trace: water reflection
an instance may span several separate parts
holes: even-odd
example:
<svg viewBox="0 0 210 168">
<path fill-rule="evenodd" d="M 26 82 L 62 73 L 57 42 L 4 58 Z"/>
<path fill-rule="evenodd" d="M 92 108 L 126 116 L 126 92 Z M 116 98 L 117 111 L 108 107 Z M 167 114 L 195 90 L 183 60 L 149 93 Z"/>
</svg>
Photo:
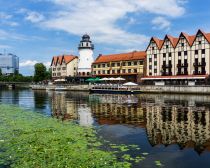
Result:
<svg viewBox="0 0 210 168">
<path fill-rule="evenodd" d="M 52 101 L 52 113 L 54 117 L 64 120 L 77 120 L 82 126 L 89 126 L 94 124 L 94 118 L 98 124 L 105 125 L 125 124 L 134 125 L 141 128 L 145 128 L 146 130 L 148 140 L 152 146 L 160 144 L 167 146 L 173 144 L 179 144 L 180 149 L 187 148 L 194 148 L 199 153 L 205 150 L 210 150 L 210 96 L 170 95 L 140 95 L 136 96 L 132 95 L 90 95 L 86 93 L 79 94 L 68 92 L 69 93 L 64 92 L 60 93 L 53 92 Z"/>
</svg>

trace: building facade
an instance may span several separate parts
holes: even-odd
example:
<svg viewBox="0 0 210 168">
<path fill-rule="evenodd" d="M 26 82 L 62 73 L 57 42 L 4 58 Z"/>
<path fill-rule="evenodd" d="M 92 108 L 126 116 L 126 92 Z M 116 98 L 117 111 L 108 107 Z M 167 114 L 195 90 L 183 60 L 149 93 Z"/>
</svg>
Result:
<svg viewBox="0 0 210 168">
<path fill-rule="evenodd" d="M 210 73 L 210 33 L 206 33 L 200 30 L 198 30 L 197 34 L 190 36 L 185 33 L 181 33 L 179 37 L 177 38 L 168 35 L 167 34 L 163 40 L 156 38 L 151 38 L 149 45 L 146 50 L 147 56 L 147 70 L 146 77 L 142 79 L 148 82 L 146 83 L 151 83 L 156 81 L 160 81 L 164 84 L 184 84 L 195 83 L 193 84 L 200 83 L 205 83 Z"/>
<path fill-rule="evenodd" d="M 126 78 L 127 81 L 139 82 L 141 77 L 144 75 L 144 69 L 146 54 L 144 51 L 135 51 L 133 52 L 120 54 L 106 55 L 99 55 L 95 61 L 92 65 L 92 73 L 94 76 L 101 77 L 121 77 Z"/>
<path fill-rule="evenodd" d="M 0 68 L 3 75 L 9 75 L 14 74 L 19 72 L 19 59 L 16 55 L 9 53 L 7 54 L 0 54 Z"/>
<path fill-rule="evenodd" d="M 82 36 L 82 40 L 81 40 L 78 48 L 79 52 L 79 56 L 78 69 L 77 75 L 80 76 L 91 76 L 91 66 L 94 61 L 93 55 L 94 45 L 93 45 L 89 35 L 86 34 Z"/>
<path fill-rule="evenodd" d="M 73 77 L 77 75 L 78 58 L 77 56 L 69 55 L 65 55 L 61 56 L 56 56 L 52 58 L 51 66 L 52 72 L 52 78 L 55 79 L 65 79 L 67 77 Z"/>
</svg>

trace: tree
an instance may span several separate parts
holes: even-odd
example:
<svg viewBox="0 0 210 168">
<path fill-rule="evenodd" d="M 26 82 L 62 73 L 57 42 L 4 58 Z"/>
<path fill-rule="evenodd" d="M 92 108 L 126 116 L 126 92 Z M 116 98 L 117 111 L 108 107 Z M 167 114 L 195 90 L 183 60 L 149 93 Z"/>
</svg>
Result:
<svg viewBox="0 0 210 168">
<path fill-rule="evenodd" d="M 50 67 L 46 73 L 46 79 L 50 80 L 52 77 L 52 69 Z"/>
<path fill-rule="evenodd" d="M 0 67 L 0 76 L 2 76 L 2 71 Z"/>
<path fill-rule="evenodd" d="M 37 82 L 45 80 L 46 78 L 47 73 L 45 65 L 42 63 L 38 63 L 34 65 L 35 72 L 34 75 L 34 81 Z"/>
</svg>

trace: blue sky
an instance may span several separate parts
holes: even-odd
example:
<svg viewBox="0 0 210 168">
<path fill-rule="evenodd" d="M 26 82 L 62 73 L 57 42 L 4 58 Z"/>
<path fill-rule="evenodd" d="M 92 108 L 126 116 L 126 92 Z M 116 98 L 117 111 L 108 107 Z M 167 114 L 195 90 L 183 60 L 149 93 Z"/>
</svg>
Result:
<svg viewBox="0 0 210 168">
<path fill-rule="evenodd" d="M 15 53 L 20 59 L 20 72 L 25 75 L 29 75 L 33 74 L 33 65 L 38 62 L 42 62 L 49 66 L 52 56 L 63 54 L 71 54 L 78 55 L 77 47 L 82 35 L 86 33 L 90 35 L 92 40 L 95 45 L 94 57 L 96 58 L 100 53 L 107 54 L 127 52 L 135 50 L 145 50 L 152 35 L 162 39 L 166 33 L 177 37 L 181 31 L 191 34 L 195 34 L 198 29 L 202 29 L 206 32 L 210 32 L 210 12 L 209 8 L 210 4 L 210 0 L 201 1 L 197 0 L 107 0 L 18 0 L 0 0 L 0 52 Z"/>
</svg>

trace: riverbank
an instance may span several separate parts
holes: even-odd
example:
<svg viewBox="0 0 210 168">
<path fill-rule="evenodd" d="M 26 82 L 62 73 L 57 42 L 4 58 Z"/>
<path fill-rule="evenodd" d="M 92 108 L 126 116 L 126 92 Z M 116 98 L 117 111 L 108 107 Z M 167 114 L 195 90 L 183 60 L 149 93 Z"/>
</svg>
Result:
<svg viewBox="0 0 210 168">
<path fill-rule="evenodd" d="M 1 122 L 0 131 L 0 167 L 18 167 L 22 168 L 35 167 L 43 168 L 52 167 L 69 167 L 74 168 L 80 167 L 84 168 L 93 167 L 130 167 L 131 164 L 125 161 L 119 162 L 113 152 L 101 150 L 99 147 L 101 145 L 100 141 L 96 137 L 96 135 L 93 129 L 79 126 L 71 122 L 61 122 L 55 119 L 44 116 L 43 115 L 24 110 L 14 106 L 2 105 L 0 103 L 0 124 Z"/>
<path fill-rule="evenodd" d="M 204 85 L 199 86 L 199 85 L 192 86 L 184 85 L 178 85 L 180 86 L 173 85 L 175 86 L 169 85 L 162 86 L 148 85 L 140 85 L 135 87 L 138 88 L 135 90 L 144 93 L 161 93 L 180 94 L 199 94 L 206 95 L 210 94 L 210 86 Z M 84 91 L 89 92 L 89 90 L 93 87 L 90 85 L 64 85 L 61 87 L 54 85 L 31 85 L 31 88 L 34 90 L 63 90 L 61 89 L 68 91 Z M 134 86 L 133 88 L 135 88 Z"/>
</svg>

